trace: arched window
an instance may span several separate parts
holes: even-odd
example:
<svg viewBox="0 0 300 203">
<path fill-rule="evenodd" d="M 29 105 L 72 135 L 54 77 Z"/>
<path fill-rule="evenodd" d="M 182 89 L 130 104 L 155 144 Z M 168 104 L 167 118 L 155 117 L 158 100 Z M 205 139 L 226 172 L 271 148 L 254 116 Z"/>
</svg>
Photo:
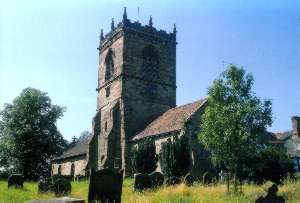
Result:
<svg viewBox="0 0 300 203">
<path fill-rule="evenodd" d="M 105 72 L 105 80 L 108 80 L 113 76 L 114 72 L 114 67 L 113 54 L 114 56 L 112 49 L 109 49 L 105 60 L 106 71 Z"/>
<path fill-rule="evenodd" d="M 157 79 L 158 74 L 159 62 L 159 56 L 158 52 L 154 46 L 153 45 L 149 45 L 145 47 L 142 52 L 142 59 L 143 61 L 141 70 L 141 74 L 144 79 L 151 80 Z"/>
</svg>

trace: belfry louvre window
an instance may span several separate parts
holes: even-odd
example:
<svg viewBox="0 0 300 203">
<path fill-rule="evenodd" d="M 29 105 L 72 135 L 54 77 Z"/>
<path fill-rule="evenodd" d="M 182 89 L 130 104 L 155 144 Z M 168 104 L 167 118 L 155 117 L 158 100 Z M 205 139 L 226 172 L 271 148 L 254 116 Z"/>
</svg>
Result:
<svg viewBox="0 0 300 203">
<path fill-rule="evenodd" d="M 112 49 L 109 49 L 105 60 L 105 80 L 108 80 L 113 76 L 114 72 L 114 64 L 113 57 L 114 55 Z"/>
</svg>

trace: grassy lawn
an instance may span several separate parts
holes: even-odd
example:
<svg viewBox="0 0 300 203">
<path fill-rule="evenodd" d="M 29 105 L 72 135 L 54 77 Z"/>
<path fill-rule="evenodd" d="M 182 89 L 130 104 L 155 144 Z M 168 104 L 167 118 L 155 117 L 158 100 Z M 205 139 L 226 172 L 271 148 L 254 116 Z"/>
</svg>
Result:
<svg viewBox="0 0 300 203">
<path fill-rule="evenodd" d="M 235 195 L 232 194 L 228 195 L 226 193 L 226 186 L 222 184 L 211 186 L 196 185 L 192 187 L 187 187 L 183 185 L 179 185 L 172 187 L 165 187 L 155 191 L 150 191 L 143 193 L 135 193 L 133 190 L 133 180 L 127 179 L 124 183 L 122 202 L 132 203 L 137 202 L 147 203 L 166 202 L 176 202 L 181 203 L 185 202 L 222 203 L 235 203 L 253 202 L 259 196 L 265 194 L 263 186 L 249 185 L 243 185 L 243 194 Z M 37 189 L 37 184 L 28 182 L 24 184 L 24 189 L 7 189 L 7 182 L 3 181 L 0 181 L 0 203 L 20 203 L 27 200 L 38 199 L 45 199 L 54 198 L 54 195 L 50 193 L 46 194 L 38 194 Z M 279 188 L 279 195 L 282 195 L 289 202 L 294 202 L 292 203 L 300 202 L 300 182 L 287 182 Z M 87 199 L 88 183 L 84 180 L 83 182 L 73 183 L 72 186 L 72 192 L 69 196 Z"/>
</svg>

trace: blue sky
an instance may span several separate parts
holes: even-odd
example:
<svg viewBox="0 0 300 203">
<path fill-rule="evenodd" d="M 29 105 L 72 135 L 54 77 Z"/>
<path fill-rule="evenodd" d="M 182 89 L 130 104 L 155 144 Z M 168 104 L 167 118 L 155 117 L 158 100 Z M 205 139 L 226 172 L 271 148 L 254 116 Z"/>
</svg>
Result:
<svg viewBox="0 0 300 203">
<path fill-rule="evenodd" d="M 37 1 L 39 0 L 15 1 L 1 2 L 0 15 L 0 108 L 6 103 L 10 103 L 25 88 L 30 86 L 48 92 L 54 104 L 61 105 L 67 107 L 67 111 L 62 119 L 58 121 L 58 126 L 64 137 L 68 139 L 84 130 L 91 130 L 91 121 L 96 109 L 96 95 L 98 54 L 96 49 L 99 42 L 99 30 L 103 27 L 105 34 L 110 28 L 111 17 L 117 22 L 121 20 L 123 7 L 127 5 L 128 17 L 133 21 L 138 20 L 143 24 L 147 23 L 151 14 L 156 28 L 172 31 L 173 23 L 176 23 L 178 31 L 177 62 L 177 104 L 179 105 L 205 97 L 207 89 L 215 78 L 225 69 L 228 63 L 234 63 L 241 66 L 254 75 L 255 81 L 254 90 L 259 97 L 273 100 L 274 123 L 270 130 L 275 131 L 282 131 L 291 129 L 290 116 L 300 114 L 300 1 L 296 0 L 285 1 L 265 0 L 240 1 L 236 0 L 218 1 L 212 0 L 177 1 L 173 0 L 149 1 L 134 0 L 130 1 L 86 0 L 78 1 L 68 0 Z M 140 10 L 139 16 L 137 10 L 138 6 Z"/>
</svg>

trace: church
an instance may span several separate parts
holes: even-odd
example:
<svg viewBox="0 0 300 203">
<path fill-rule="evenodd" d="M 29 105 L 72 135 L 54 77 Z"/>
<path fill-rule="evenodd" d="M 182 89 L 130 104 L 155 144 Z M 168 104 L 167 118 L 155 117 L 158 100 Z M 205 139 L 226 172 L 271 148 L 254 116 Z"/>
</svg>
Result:
<svg viewBox="0 0 300 203">
<path fill-rule="evenodd" d="M 89 168 L 99 169 L 106 168 L 115 168 L 124 169 L 126 175 L 132 175 L 130 148 L 146 137 L 152 137 L 155 141 L 157 154 L 159 153 L 162 143 L 175 134 L 183 133 L 183 124 L 187 122 L 194 135 L 190 138 L 191 148 L 191 171 L 198 173 L 206 171 L 211 167 L 207 158 L 208 154 L 198 142 L 196 136 L 200 119 L 206 104 L 206 98 L 180 106 L 176 106 L 176 29 L 175 24 L 172 32 L 168 33 L 163 30 L 157 30 L 153 25 L 151 16 L 148 25 L 142 25 L 138 22 L 131 22 L 127 17 L 126 9 L 124 7 L 123 20 L 115 26 L 114 21 L 111 22 L 111 31 L 104 35 L 102 29 L 100 34 L 98 80 L 96 91 L 98 92 L 96 114 L 93 119 L 92 132 L 92 137 L 75 147 L 64 152 L 62 156 L 55 158 L 52 162 L 52 174 L 73 175 L 84 175 Z"/>
<path fill-rule="evenodd" d="M 156 153 L 159 154 L 163 142 L 176 134 L 184 134 L 184 124 L 190 131 L 190 172 L 197 177 L 201 177 L 205 172 L 215 173 L 209 158 L 209 154 L 198 141 L 197 134 L 200 129 L 199 123 L 207 102 L 205 98 L 180 106 L 176 106 L 176 29 L 175 24 L 172 33 L 161 30 L 157 30 L 153 25 L 151 16 L 148 25 L 142 25 L 138 22 L 131 22 L 127 17 L 126 9 L 124 7 L 123 20 L 115 26 L 114 21 L 111 22 L 111 30 L 105 36 L 101 30 L 99 47 L 98 82 L 96 90 L 98 92 L 96 113 L 93 119 L 92 130 L 92 136 L 82 140 L 74 147 L 65 151 L 62 155 L 52 160 L 52 174 L 57 174 L 77 176 L 86 176 L 90 168 L 96 169 L 108 168 L 125 170 L 125 176 L 132 176 L 133 172 L 131 165 L 131 149 L 142 140 L 150 137 L 154 139 L 156 147 Z M 281 133 L 266 133 L 269 142 L 285 147 L 295 164 L 295 169 L 300 172 L 300 117 L 294 116 L 292 120 L 293 131 Z M 156 171 L 160 171 L 159 163 Z"/>
</svg>

